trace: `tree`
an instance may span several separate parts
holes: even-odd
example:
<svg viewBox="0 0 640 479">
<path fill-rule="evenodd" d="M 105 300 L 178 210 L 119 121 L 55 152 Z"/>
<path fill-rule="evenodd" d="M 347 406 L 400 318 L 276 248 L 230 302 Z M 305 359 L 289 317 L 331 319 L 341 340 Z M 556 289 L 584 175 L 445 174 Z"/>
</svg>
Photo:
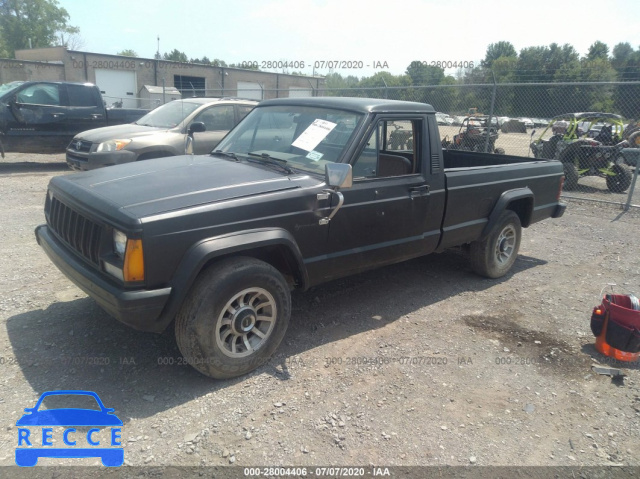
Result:
<svg viewBox="0 0 640 479">
<path fill-rule="evenodd" d="M 166 51 L 163 55 L 163 59 L 169 61 L 181 62 L 186 63 L 188 62 L 188 58 L 186 54 L 176 49 L 173 49 L 170 53 L 166 53 Z"/>
<path fill-rule="evenodd" d="M 125 49 L 117 53 L 117 55 L 131 57 L 138 57 L 138 54 L 132 49 Z"/>
<path fill-rule="evenodd" d="M 600 41 L 595 41 L 590 47 L 587 55 L 587 59 L 589 60 L 604 59 L 608 59 L 609 49 L 607 45 Z"/>
<path fill-rule="evenodd" d="M 439 85 L 445 77 L 443 69 L 425 64 L 420 61 L 412 61 L 406 70 L 405 74 L 409 76 L 413 85 Z"/>
<path fill-rule="evenodd" d="M 505 57 L 517 57 L 517 53 L 514 46 L 510 42 L 506 41 L 501 41 L 499 42 L 490 44 L 487 48 L 486 54 L 484 60 L 482 60 L 481 65 L 486 68 L 491 68 L 494 62 L 500 58 Z"/>
<path fill-rule="evenodd" d="M 80 50 L 85 46 L 85 42 L 83 38 L 77 33 L 60 32 L 59 36 L 56 42 L 56 45 L 63 46 L 68 50 Z"/>
<path fill-rule="evenodd" d="M 0 27 L 8 55 L 14 56 L 16 50 L 22 49 L 48 47 L 56 45 L 58 41 L 58 33 L 73 35 L 79 32 L 79 28 L 68 25 L 69 15 L 65 8 L 59 7 L 57 0 L 0 0 Z"/>
<path fill-rule="evenodd" d="M 2 30 L 0 28 L 0 58 L 8 58 L 9 56 L 8 50 L 2 34 Z"/>
<path fill-rule="evenodd" d="M 216 59 L 212 60 L 210 64 L 215 67 L 226 67 L 228 66 L 226 62 L 222 60 L 215 58 Z"/>
</svg>

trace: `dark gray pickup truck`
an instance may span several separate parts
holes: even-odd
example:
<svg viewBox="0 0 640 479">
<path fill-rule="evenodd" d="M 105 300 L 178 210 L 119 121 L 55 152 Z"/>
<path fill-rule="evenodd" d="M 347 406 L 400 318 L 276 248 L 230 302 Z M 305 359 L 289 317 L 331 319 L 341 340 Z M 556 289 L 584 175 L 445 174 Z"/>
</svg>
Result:
<svg viewBox="0 0 640 479">
<path fill-rule="evenodd" d="M 461 245 L 469 245 L 471 268 L 484 277 L 497 278 L 507 273 L 517 258 L 522 227 L 563 214 L 566 206 L 559 201 L 564 176 L 560 162 L 462 151 L 442 151 L 434 108 L 425 104 L 361 98 L 294 98 L 264 101 L 236 126 L 210 155 L 164 158 L 53 178 L 48 189 L 45 206 L 46 223 L 36 229 L 37 240 L 57 267 L 115 318 L 139 330 L 161 332 L 174 322 L 178 345 L 187 362 L 209 377 L 226 378 L 244 374 L 267 361 L 283 338 L 291 312 L 290 292 L 337 278 Z"/>
<path fill-rule="evenodd" d="M 4 152 L 37 153 L 62 153 L 73 137 L 79 132 L 100 127 L 133 122 L 149 111 L 141 109 L 106 108 L 100 91 L 97 86 L 87 83 L 31 81 L 18 81 L 0 85 L 0 153 L 4 159 Z"/>
</svg>

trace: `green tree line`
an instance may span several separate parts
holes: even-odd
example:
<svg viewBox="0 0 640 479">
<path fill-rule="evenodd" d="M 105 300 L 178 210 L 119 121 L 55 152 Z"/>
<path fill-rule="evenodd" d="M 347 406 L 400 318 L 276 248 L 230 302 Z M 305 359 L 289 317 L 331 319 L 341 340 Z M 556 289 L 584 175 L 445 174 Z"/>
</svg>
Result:
<svg viewBox="0 0 640 479">
<path fill-rule="evenodd" d="M 403 75 L 394 75 L 388 72 L 379 72 L 372 76 L 360 78 L 332 73 L 326 76 L 327 94 L 338 96 L 386 96 L 390 98 L 431 103 L 436 110 L 454 113 L 466 113 L 472 106 L 487 114 L 491 107 L 493 83 L 497 84 L 494 113 L 498 115 L 547 117 L 566 112 L 591 111 L 616 112 L 628 118 L 637 118 L 640 114 L 640 85 L 562 85 L 562 83 L 593 82 L 620 82 L 640 81 L 640 47 L 636 50 L 628 43 L 619 43 L 610 51 L 608 46 L 600 41 L 594 42 L 582 58 L 570 44 L 527 47 L 518 52 L 510 42 L 502 41 L 488 45 L 484 59 L 472 68 L 458 69 L 455 76 L 445 74 L 443 69 L 424 64 L 418 61 L 411 62 Z"/>
</svg>

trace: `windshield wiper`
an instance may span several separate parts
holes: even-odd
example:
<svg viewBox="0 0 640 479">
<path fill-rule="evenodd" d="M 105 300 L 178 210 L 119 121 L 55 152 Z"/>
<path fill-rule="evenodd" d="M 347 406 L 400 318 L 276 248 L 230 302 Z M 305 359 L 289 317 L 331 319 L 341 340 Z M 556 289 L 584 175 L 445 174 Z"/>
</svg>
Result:
<svg viewBox="0 0 640 479">
<path fill-rule="evenodd" d="M 228 157 L 233 159 L 237 162 L 240 161 L 236 154 L 232 152 L 227 152 L 220 150 L 215 150 L 210 153 L 212 155 L 219 155 Z"/>
<path fill-rule="evenodd" d="M 259 162 L 268 164 L 280 167 L 289 174 L 294 174 L 293 170 L 288 166 L 286 160 L 273 157 L 266 153 L 259 154 L 251 152 L 249 152 L 248 155 L 256 158 Z M 247 158 L 247 161 L 257 161 L 252 159 Z"/>
</svg>

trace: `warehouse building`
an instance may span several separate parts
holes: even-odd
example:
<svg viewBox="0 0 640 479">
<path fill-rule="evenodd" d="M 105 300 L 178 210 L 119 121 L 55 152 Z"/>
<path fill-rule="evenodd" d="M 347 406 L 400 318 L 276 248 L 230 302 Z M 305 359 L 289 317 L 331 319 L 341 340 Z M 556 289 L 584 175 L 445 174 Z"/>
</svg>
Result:
<svg viewBox="0 0 640 479">
<path fill-rule="evenodd" d="M 98 85 L 107 103 L 129 108 L 141 107 L 145 108 L 157 106 L 159 95 L 167 101 L 175 97 L 175 89 L 184 97 L 200 96 L 215 97 L 223 96 L 247 98 L 260 100 L 279 97 L 300 96 L 315 96 L 324 86 L 324 79 L 320 77 L 305 76 L 223 67 L 216 67 L 202 64 L 175 62 L 165 60 L 102 54 L 68 50 L 64 47 L 52 47 L 15 51 L 16 59 L 0 59 L 0 84 L 20 80 L 89 82 Z M 150 88 L 159 86 L 162 90 Z"/>
</svg>

